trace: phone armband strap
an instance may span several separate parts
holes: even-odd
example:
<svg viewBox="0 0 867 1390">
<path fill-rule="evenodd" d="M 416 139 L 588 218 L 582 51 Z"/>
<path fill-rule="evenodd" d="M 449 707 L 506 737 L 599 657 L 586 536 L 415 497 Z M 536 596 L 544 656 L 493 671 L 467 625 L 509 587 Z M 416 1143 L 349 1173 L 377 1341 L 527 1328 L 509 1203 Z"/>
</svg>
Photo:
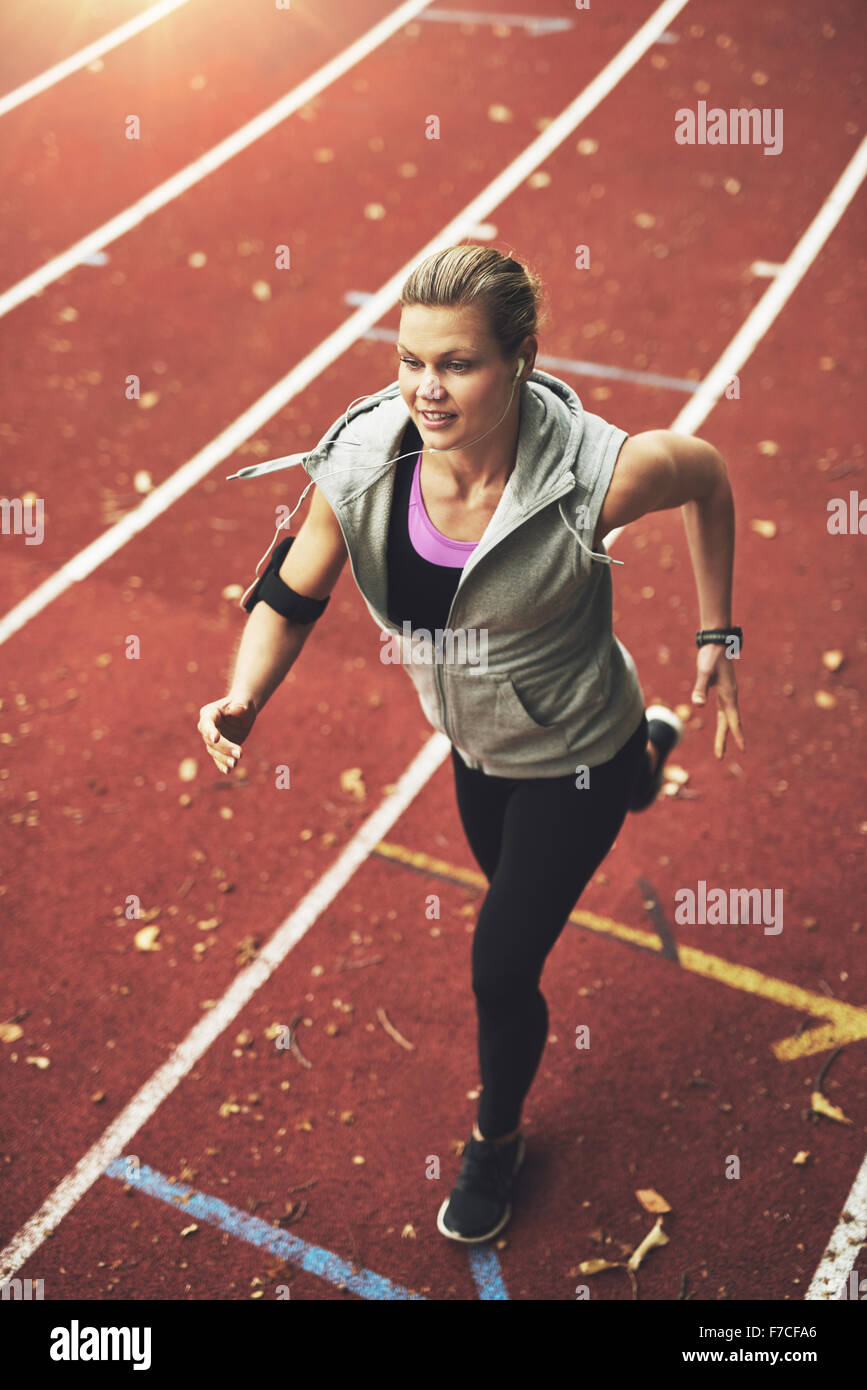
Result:
<svg viewBox="0 0 867 1390">
<path fill-rule="evenodd" d="M 249 613 L 260 599 L 284 618 L 306 625 L 312 624 L 321 616 L 330 600 L 330 596 L 322 600 L 298 594 L 279 577 L 279 571 L 287 553 L 296 538 L 290 535 L 274 548 L 268 565 L 243 607 Z"/>
</svg>

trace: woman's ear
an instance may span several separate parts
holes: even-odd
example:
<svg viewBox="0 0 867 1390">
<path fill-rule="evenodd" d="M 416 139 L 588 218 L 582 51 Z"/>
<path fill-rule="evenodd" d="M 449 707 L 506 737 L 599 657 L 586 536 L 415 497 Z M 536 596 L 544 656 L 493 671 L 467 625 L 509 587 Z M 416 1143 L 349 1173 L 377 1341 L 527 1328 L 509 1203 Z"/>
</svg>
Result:
<svg viewBox="0 0 867 1390">
<path fill-rule="evenodd" d="M 538 350 L 538 338 L 534 335 L 529 335 L 522 344 L 519 350 L 519 357 L 523 357 L 524 361 L 524 366 L 521 372 L 521 379 L 526 380 L 535 368 L 535 360 Z"/>
</svg>

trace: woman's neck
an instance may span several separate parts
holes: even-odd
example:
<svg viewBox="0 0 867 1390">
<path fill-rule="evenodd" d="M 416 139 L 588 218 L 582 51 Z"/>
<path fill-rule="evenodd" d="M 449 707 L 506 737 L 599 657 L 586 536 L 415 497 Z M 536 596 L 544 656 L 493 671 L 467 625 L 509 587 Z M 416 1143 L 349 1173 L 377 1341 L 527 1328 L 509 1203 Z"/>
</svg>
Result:
<svg viewBox="0 0 867 1390">
<path fill-rule="evenodd" d="M 427 473 L 452 485 L 457 500 L 464 501 L 483 498 L 487 492 L 502 491 L 516 464 L 520 426 L 520 402 L 513 418 L 506 416 L 500 427 L 485 439 L 467 448 L 432 453 L 425 451 L 421 457 Z"/>
</svg>

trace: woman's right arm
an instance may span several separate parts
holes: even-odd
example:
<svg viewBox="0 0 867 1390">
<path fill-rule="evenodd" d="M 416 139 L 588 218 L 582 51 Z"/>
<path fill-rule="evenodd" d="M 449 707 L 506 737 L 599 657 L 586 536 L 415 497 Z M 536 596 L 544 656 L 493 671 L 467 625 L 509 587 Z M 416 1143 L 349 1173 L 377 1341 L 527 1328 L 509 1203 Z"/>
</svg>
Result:
<svg viewBox="0 0 867 1390">
<path fill-rule="evenodd" d="M 297 658 L 315 624 L 302 624 L 285 618 L 260 600 L 250 613 L 236 657 L 230 693 L 235 701 L 252 700 L 257 715 L 280 684 Z M 348 557 L 342 530 L 329 504 L 319 489 L 314 487 L 310 509 L 282 563 L 279 578 L 299 594 L 317 599 L 328 598 Z"/>
<path fill-rule="evenodd" d="M 251 730 L 256 717 L 297 658 L 314 624 L 303 624 L 287 619 L 261 600 L 252 608 L 238 649 L 230 694 L 201 708 L 198 727 L 210 756 L 221 773 L 232 771 L 241 756 L 241 746 Z M 348 556 L 341 528 L 325 498 L 315 489 L 311 508 L 279 570 L 279 577 L 300 595 L 320 599 L 328 597 Z"/>
</svg>

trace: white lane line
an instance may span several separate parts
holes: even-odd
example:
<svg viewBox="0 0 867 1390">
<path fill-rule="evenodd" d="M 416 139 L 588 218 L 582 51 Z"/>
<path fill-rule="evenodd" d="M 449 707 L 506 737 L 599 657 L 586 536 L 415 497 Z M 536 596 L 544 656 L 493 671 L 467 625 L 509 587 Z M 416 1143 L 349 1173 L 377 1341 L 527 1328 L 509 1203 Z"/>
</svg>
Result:
<svg viewBox="0 0 867 1390">
<path fill-rule="evenodd" d="M 829 195 L 783 265 L 775 267 L 775 277 L 691 399 L 684 406 L 670 427 L 672 431 L 691 436 L 715 407 L 723 393 L 770 327 L 830 236 L 864 179 L 867 168 L 867 137 L 865 137 Z M 620 534 L 622 527 L 616 529 L 603 539 L 607 543 Z"/>
<path fill-rule="evenodd" d="M 235 979 L 216 1006 L 194 1028 L 19 1231 L 0 1255 L 0 1280 L 9 1278 L 29 1259 L 162 1103 L 324 910 L 446 757 L 451 746 L 443 734 L 433 733 L 391 793 L 356 834 L 335 863 L 270 938 L 258 958 Z M 145 500 L 132 516 L 125 518 L 14 609 L 0 625 L 1 642 L 73 582 L 87 574 L 162 511 L 268 419 L 391 307 L 405 279 L 420 257 L 452 244 L 521 182 L 532 169 L 535 151 L 542 158 L 555 148 L 643 54 L 687 0 L 668 0 L 571 106 L 433 241 L 348 320 L 210 445 Z"/>
<path fill-rule="evenodd" d="M 430 0 L 408 0 L 307 79 L 245 125 L 134 203 L 0 295 L 0 318 L 77 266 L 89 255 L 118 239 L 273 129 L 300 107 L 349 70 L 423 10 Z"/>
<path fill-rule="evenodd" d="M 686 403 L 671 428 L 681 433 L 690 434 L 707 415 L 768 330 L 830 236 L 867 174 L 867 137 L 865 137 L 829 195 L 777 274 L 691 400 Z"/>
<path fill-rule="evenodd" d="M 839 1300 L 843 1289 L 849 1297 L 848 1281 L 861 1248 L 867 1241 L 867 1155 L 864 1160 L 841 1210 L 840 1221 L 828 1241 L 826 1249 L 805 1296 L 805 1301 Z M 856 1294 L 859 1299 L 864 1295 Z"/>
<path fill-rule="evenodd" d="M 74 54 L 49 68 L 39 75 L 0 98 L 0 116 L 4 115 L 126 41 L 188 2 L 188 0 L 162 0 Z"/>
<path fill-rule="evenodd" d="M 147 1081 L 0 1254 L 0 1281 L 10 1277 L 35 1251 L 114 1160 L 237 1016 L 331 903 L 444 760 L 450 749 L 449 740 L 439 732 L 428 740 L 375 812 L 362 824 L 333 865 L 311 889 L 269 939 L 254 962 L 239 973 L 213 1009 L 199 1020 L 162 1066 Z"/>
<path fill-rule="evenodd" d="M 343 323 L 223 431 L 131 511 L 25 597 L 0 620 L 0 646 L 77 581 L 81 581 L 102 564 L 267 423 L 273 416 L 361 338 L 395 304 L 403 283 L 421 259 L 466 237 L 468 229 L 483 219 L 524 181 L 540 161 L 548 156 L 610 92 L 654 42 L 658 34 L 689 0 L 667 0 L 588 86 L 544 131 L 451 222 Z"/>
</svg>

